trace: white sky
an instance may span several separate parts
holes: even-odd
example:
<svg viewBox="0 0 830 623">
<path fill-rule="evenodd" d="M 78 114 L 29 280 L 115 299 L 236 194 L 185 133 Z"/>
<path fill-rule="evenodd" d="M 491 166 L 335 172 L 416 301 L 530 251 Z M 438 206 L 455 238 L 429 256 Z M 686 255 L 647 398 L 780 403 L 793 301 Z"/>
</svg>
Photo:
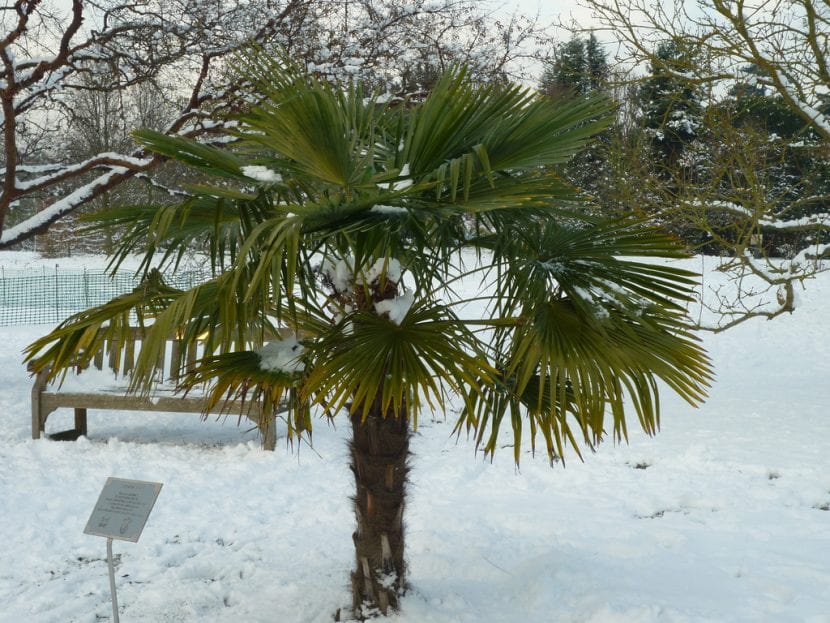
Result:
<svg viewBox="0 0 830 623">
<path fill-rule="evenodd" d="M 511 0 L 501 5 L 504 11 L 508 12 L 516 9 L 527 15 L 534 15 L 538 12 L 539 16 L 545 21 L 553 22 L 560 21 L 567 23 L 575 20 L 583 24 L 590 23 L 590 11 L 573 1 L 533 0 Z"/>
<path fill-rule="evenodd" d="M 573 0 L 508 0 L 502 3 L 492 1 L 490 5 L 495 15 L 509 16 L 517 12 L 530 17 L 538 15 L 542 26 L 559 24 L 570 25 L 576 23 L 582 26 L 588 26 L 591 22 L 590 11 Z M 565 29 L 554 28 L 553 32 L 557 43 L 568 41 L 573 34 Z M 540 65 L 529 72 L 537 78 L 541 76 L 543 69 Z M 597 33 L 601 42 L 608 39 L 603 33 Z M 535 84 L 535 79 L 530 81 Z"/>
</svg>

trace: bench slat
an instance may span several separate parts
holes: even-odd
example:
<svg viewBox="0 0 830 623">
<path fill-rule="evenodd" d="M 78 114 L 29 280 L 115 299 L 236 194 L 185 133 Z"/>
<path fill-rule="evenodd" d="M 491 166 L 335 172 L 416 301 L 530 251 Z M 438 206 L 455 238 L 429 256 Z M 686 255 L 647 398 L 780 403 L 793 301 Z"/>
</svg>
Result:
<svg viewBox="0 0 830 623">
<path fill-rule="evenodd" d="M 59 408 L 75 408 L 75 429 L 57 435 L 63 438 L 70 439 L 86 434 L 86 410 L 90 408 L 96 409 L 185 413 L 204 413 L 204 395 L 176 395 L 171 392 L 157 389 L 152 397 L 125 395 L 122 390 L 110 390 L 104 389 L 86 392 L 61 391 L 46 384 L 47 371 L 43 371 L 36 376 L 32 391 L 32 437 L 37 440 L 44 431 L 46 421 L 50 413 Z M 93 366 L 100 371 L 103 367 L 105 354 L 107 366 L 119 376 L 125 377 L 134 369 L 136 355 L 140 350 L 143 334 L 140 328 L 134 328 L 123 347 L 117 340 L 107 340 L 103 348 L 97 351 L 93 358 Z M 170 379 L 176 382 L 184 371 L 191 370 L 196 360 L 202 355 L 203 345 L 188 343 L 186 353 L 182 356 L 183 341 L 172 336 L 165 343 L 159 354 L 161 381 Z M 266 422 L 259 409 L 260 404 L 236 400 L 221 404 L 207 413 L 214 414 L 242 415 L 255 423 L 261 430 L 263 449 L 274 450 L 276 416 L 269 416 Z"/>
<path fill-rule="evenodd" d="M 139 396 L 128 396 L 118 393 L 93 393 L 45 392 L 41 394 L 41 407 L 48 410 L 64 407 L 105 409 L 114 410 L 134 410 L 181 413 L 203 413 L 204 397 L 183 397 L 174 395 L 156 396 L 150 398 Z M 246 417 L 253 416 L 258 419 L 256 405 L 249 402 L 233 401 L 228 404 L 230 414 L 242 412 Z M 208 413 L 218 414 L 221 410 L 217 408 Z"/>
</svg>

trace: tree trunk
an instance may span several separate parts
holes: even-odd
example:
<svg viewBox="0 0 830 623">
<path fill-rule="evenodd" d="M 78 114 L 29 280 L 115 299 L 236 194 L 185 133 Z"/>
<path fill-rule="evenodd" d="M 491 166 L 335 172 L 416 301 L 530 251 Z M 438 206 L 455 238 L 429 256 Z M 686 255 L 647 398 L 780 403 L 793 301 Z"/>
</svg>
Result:
<svg viewBox="0 0 830 623">
<path fill-rule="evenodd" d="M 406 480 L 409 469 L 407 464 L 410 433 L 408 422 L 404 413 L 383 418 L 374 409 L 364 421 L 358 413 L 352 416 L 353 439 L 351 444 L 352 466 L 356 484 L 355 509 L 357 528 L 353 536 L 356 552 L 356 566 L 351 576 L 352 584 L 354 617 L 363 620 L 379 613 L 384 615 L 399 608 L 399 599 L 405 588 L 403 516 Z"/>
</svg>

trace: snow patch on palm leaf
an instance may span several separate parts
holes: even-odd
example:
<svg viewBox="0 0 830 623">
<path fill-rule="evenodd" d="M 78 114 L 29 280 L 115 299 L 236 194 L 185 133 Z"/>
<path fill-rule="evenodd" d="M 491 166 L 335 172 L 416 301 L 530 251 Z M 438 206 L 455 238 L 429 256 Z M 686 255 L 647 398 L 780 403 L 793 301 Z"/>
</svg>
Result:
<svg viewBox="0 0 830 623">
<path fill-rule="evenodd" d="M 304 371 L 306 365 L 302 359 L 305 349 L 299 342 L 296 336 L 291 336 L 284 339 L 268 342 L 256 351 L 260 358 L 260 367 L 265 371 L 282 372 L 290 374 Z"/>
</svg>

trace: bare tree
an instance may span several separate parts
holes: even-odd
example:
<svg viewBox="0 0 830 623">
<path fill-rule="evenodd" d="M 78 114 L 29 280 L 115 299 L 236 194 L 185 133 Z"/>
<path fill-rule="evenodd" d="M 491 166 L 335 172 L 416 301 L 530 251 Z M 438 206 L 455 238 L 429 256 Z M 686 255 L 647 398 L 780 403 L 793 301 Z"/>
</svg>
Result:
<svg viewBox="0 0 830 623">
<path fill-rule="evenodd" d="M 753 317 L 770 319 L 795 310 L 798 288 L 821 268 L 821 261 L 809 251 L 815 248 L 815 231 L 808 216 L 816 196 L 809 189 L 814 182 L 826 184 L 828 180 L 798 175 L 798 163 L 808 167 L 817 162 L 825 169 L 829 156 L 827 146 L 780 137 L 759 126 L 737 124 L 726 103 L 710 106 L 700 120 L 698 139 L 688 144 L 676 164 L 656 157 L 650 133 L 643 131 L 614 132 L 604 155 L 604 183 L 600 195 L 607 209 L 633 210 L 645 217 L 658 222 L 698 252 L 721 257 L 718 268 L 734 282 L 728 287 L 707 287 L 700 300 L 707 312 L 698 314 L 697 328 L 720 332 Z"/>
<path fill-rule="evenodd" d="M 58 135 L 78 122 L 72 94 L 94 91 L 107 94 L 108 100 L 121 107 L 120 93 L 146 83 L 157 99 L 176 104 L 164 122 L 165 133 L 209 138 L 238 103 L 233 96 L 240 91 L 224 70 L 239 48 L 246 45 L 277 46 L 315 72 L 330 78 L 360 75 L 370 85 L 391 90 L 410 89 L 415 68 L 423 67 L 422 75 L 456 62 L 469 62 L 477 74 L 500 78 L 514 74 L 519 60 L 532 53 L 544 35 L 537 22 L 516 17 L 506 23 L 490 22 L 472 0 L 253 0 L 244 4 L 229 0 L 146 0 L 125 3 L 118 0 L 72 0 L 68 10 L 55 0 L 18 0 L 0 10 L 0 131 L 3 143 L 0 168 L 0 249 L 14 245 L 48 229 L 50 225 L 134 176 L 150 179 L 161 158 L 127 145 L 76 158 L 58 145 Z M 36 214 L 25 214 L 26 202 L 37 207 Z"/>
<path fill-rule="evenodd" d="M 642 67 L 650 67 L 653 75 L 681 79 L 702 88 L 712 103 L 745 74 L 747 67 L 755 68 L 752 77 L 758 86 L 769 90 L 807 125 L 815 147 L 826 150 L 830 137 L 830 6 L 825 0 L 703 0 L 693 3 L 680 0 L 656 3 L 646 0 L 580 0 L 593 14 L 592 30 L 617 43 L 616 63 L 630 67 L 629 81 L 642 81 Z M 723 186 L 724 177 L 710 179 L 706 192 L 684 198 L 675 193 L 665 209 L 678 215 L 685 207 L 687 219 L 693 219 L 714 239 L 719 235 L 712 220 L 699 218 L 702 209 L 723 215 L 726 210 L 741 221 L 746 236 L 737 236 L 728 247 L 735 256 L 729 270 L 738 283 L 749 282 L 750 277 L 767 285 L 760 290 L 773 292 L 773 296 L 757 298 L 758 289 L 743 292 L 746 296 L 728 302 L 716 297 L 718 310 L 726 314 L 718 329 L 758 315 L 770 318 L 793 309 L 793 287 L 822 269 L 821 258 L 830 255 L 830 197 L 812 194 L 806 186 L 800 196 L 788 199 L 786 208 L 770 198 L 764 179 L 767 163 L 762 154 L 749 153 L 759 145 L 752 140 L 735 143 L 729 125 L 709 127 L 715 134 L 722 128 L 722 136 L 709 139 L 731 147 L 722 151 L 720 165 L 729 163 L 742 173 L 731 178 L 741 182 L 730 190 Z M 748 253 L 750 237 L 758 243 L 760 235 L 775 236 L 798 231 L 802 245 L 783 259 L 759 243 Z M 695 52 L 695 62 L 682 65 L 660 56 L 661 47 L 668 43 Z M 748 195 L 754 197 L 751 211 L 744 210 Z M 757 186 L 748 190 L 745 184 L 754 180 Z M 731 201 L 736 196 L 745 197 L 740 202 Z"/>
<path fill-rule="evenodd" d="M 129 153 L 134 147 L 131 131 L 136 128 L 147 128 L 162 131 L 176 114 L 175 102 L 169 101 L 167 94 L 151 81 L 116 90 L 103 87 L 112 81 L 112 76 L 91 74 L 81 76 L 83 87 L 70 92 L 56 103 L 62 118 L 72 122 L 50 131 L 49 152 L 46 157 L 52 161 L 81 162 L 105 153 Z M 118 233 L 111 227 L 87 229 L 80 220 L 85 213 L 103 211 L 122 204 L 136 205 L 152 200 L 161 200 L 171 186 L 170 164 L 153 169 L 151 185 L 139 177 L 128 180 L 88 201 L 81 207 L 52 224 L 47 232 L 31 242 L 33 247 L 46 255 L 63 256 L 81 252 L 109 252 L 113 247 L 113 236 Z M 59 196 L 94 180 L 99 172 L 89 171 L 37 195 L 28 195 L 12 213 L 20 220 L 37 212 L 38 208 L 48 203 L 50 195 Z"/>
</svg>

